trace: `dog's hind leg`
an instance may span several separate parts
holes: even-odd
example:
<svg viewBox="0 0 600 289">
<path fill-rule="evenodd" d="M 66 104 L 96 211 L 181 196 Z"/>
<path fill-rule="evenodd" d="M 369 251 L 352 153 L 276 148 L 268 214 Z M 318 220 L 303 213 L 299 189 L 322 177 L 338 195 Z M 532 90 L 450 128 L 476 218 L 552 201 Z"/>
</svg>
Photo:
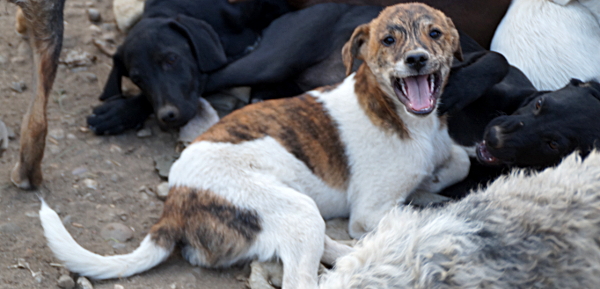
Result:
<svg viewBox="0 0 600 289">
<path fill-rule="evenodd" d="M 34 53 L 34 75 L 35 86 L 34 99 L 30 105 L 21 125 L 20 146 L 19 159 L 11 174 L 11 180 L 18 187 L 24 189 L 32 189 L 40 185 L 43 179 L 41 165 L 45 147 L 45 141 L 47 130 L 47 121 L 46 112 L 48 97 L 51 91 L 56 74 L 59 56 L 62 44 L 63 26 L 63 14 L 64 0 L 8 0 L 19 6 L 22 13 L 18 18 L 21 23 L 18 27 L 25 29 Z"/>
<path fill-rule="evenodd" d="M 336 260 L 340 257 L 344 256 L 352 252 L 353 252 L 353 248 L 344 244 L 339 243 L 327 236 L 325 236 L 324 249 L 323 254 L 321 258 L 321 262 L 328 265 L 334 265 Z"/>
<path fill-rule="evenodd" d="M 282 289 L 300 289 L 317 288 L 318 278 L 318 271 L 320 260 L 323 255 L 326 242 L 325 237 L 325 223 L 313 199 L 289 187 L 281 185 L 272 187 L 264 198 L 271 199 L 266 203 L 262 204 L 260 211 L 263 222 L 263 231 L 252 251 L 259 252 L 264 252 L 272 250 L 283 264 L 284 271 L 282 283 Z M 270 258 L 268 254 L 259 254 L 263 257 Z M 258 261 L 267 261 L 270 259 L 263 259 Z"/>
</svg>

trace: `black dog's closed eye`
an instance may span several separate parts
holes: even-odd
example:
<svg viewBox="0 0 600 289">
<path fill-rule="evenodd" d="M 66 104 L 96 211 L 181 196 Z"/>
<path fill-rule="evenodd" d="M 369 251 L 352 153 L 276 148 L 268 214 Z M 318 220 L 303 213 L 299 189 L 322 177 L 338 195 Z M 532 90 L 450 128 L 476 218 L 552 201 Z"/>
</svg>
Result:
<svg viewBox="0 0 600 289">
<path fill-rule="evenodd" d="M 178 55 L 171 53 L 170 53 L 166 55 L 163 60 L 163 67 L 164 69 L 168 69 L 172 68 L 179 58 Z"/>
</svg>

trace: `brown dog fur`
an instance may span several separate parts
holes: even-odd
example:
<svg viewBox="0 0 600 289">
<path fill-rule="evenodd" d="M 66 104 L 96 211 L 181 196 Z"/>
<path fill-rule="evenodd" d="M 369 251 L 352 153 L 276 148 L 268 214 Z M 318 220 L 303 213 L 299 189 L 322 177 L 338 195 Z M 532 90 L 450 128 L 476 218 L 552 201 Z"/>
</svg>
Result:
<svg viewBox="0 0 600 289">
<path fill-rule="evenodd" d="M 43 179 L 41 167 L 41 162 L 44 154 L 47 125 L 46 109 L 48 100 L 56 74 L 59 56 L 62 44 L 63 26 L 63 14 L 64 0 L 49 0 L 45 1 L 33 0 L 8 0 L 20 7 L 17 17 L 17 30 L 25 33 L 33 49 L 34 59 L 34 79 L 36 88 L 34 98 L 25 115 L 21 127 L 19 159 L 11 174 L 11 179 L 16 186 L 23 189 L 32 189 L 39 186 Z"/>
</svg>

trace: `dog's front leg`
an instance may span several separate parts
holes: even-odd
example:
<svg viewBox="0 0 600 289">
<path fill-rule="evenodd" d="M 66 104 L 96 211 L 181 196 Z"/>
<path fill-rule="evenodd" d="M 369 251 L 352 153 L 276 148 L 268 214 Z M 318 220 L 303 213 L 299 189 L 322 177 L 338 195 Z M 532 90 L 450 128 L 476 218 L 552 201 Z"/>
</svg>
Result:
<svg viewBox="0 0 600 289">
<path fill-rule="evenodd" d="M 10 0 L 21 8 L 21 12 L 18 17 L 20 31 L 26 31 L 34 53 L 34 67 L 36 88 L 33 101 L 23 119 L 21 127 L 19 159 L 11 174 L 11 180 L 18 187 L 24 189 L 32 189 L 40 185 L 43 179 L 41 165 L 45 147 L 45 141 L 47 130 L 47 119 L 46 114 L 47 102 L 55 77 L 62 43 L 63 27 L 63 12 L 64 0 L 32 1 L 22 1 Z"/>
<path fill-rule="evenodd" d="M 470 159 L 465 149 L 458 145 L 452 143 L 450 154 L 447 160 L 442 164 L 436 168 L 433 175 L 429 178 L 425 179 L 423 183 L 419 187 L 420 190 L 430 193 L 437 193 L 445 188 L 462 180 L 467 176 L 470 168 Z"/>
</svg>

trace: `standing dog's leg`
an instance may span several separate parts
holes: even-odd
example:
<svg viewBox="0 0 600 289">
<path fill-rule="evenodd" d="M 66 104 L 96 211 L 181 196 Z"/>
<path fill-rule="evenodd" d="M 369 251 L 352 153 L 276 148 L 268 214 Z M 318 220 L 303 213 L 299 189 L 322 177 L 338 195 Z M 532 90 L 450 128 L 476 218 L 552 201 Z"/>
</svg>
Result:
<svg viewBox="0 0 600 289">
<path fill-rule="evenodd" d="M 17 19 L 20 23 L 18 27 L 26 31 L 29 41 L 34 53 L 34 79 L 36 88 L 33 101 L 30 105 L 21 125 L 20 148 L 20 154 L 19 159 L 11 174 L 11 179 L 16 186 L 23 189 L 31 189 L 40 185 L 43 179 L 41 165 L 44 152 L 47 127 L 46 109 L 48 97 L 51 91 L 56 73 L 62 43 L 63 27 L 63 14 L 64 0 L 8 0 L 19 6 L 22 13 Z M 25 27 L 21 26 L 25 18 Z"/>
</svg>

